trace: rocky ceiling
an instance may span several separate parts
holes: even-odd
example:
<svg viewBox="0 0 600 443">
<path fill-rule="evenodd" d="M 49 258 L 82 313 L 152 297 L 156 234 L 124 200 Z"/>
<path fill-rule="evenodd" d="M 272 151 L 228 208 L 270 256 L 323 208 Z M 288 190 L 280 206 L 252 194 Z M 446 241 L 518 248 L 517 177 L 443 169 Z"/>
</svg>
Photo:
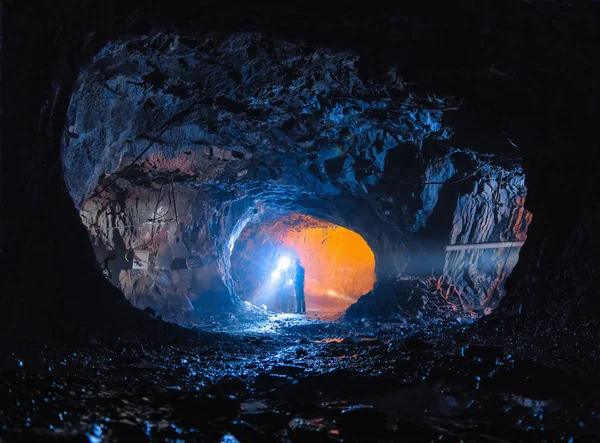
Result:
<svg viewBox="0 0 600 443">
<path fill-rule="evenodd" d="M 420 146 L 425 139 L 444 140 L 450 136 L 450 130 L 442 125 L 443 111 L 460 107 L 460 99 L 416 95 L 394 69 L 381 79 L 360 79 L 357 55 L 291 44 L 255 33 L 227 36 L 216 34 L 196 37 L 162 34 L 112 43 L 103 48 L 81 75 L 71 105 L 63 157 L 67 182 L 77 203 L 91 195 L 100 178 L 117 172 L 135 182 L 174 178 L 178 182 L 203 182 L 230 181 L 249 188 L 257 184 L 289 192 L 313 192 L 330 195 L 367 190 L 366 186 L 376 184 L 384 169 L 386 152 L 405 143 Z"/>
</svg>

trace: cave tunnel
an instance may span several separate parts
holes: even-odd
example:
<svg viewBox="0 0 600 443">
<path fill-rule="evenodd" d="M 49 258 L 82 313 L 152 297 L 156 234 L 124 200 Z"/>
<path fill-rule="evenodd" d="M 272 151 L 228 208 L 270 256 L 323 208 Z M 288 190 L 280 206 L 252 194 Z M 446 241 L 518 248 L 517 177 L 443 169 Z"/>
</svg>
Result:
<svg viewBox="0 0 600 443">
<path fill-rule="evenodd" d="M 375 273 L 381 282 L 403 276 L 441 279 L 455 301 L 447 303 L 477 315 L 495 308 L 503 297 L 505 281 L 517 262 L 519 246 L 446 253 L 447 245 L 523 241 L 532 215 L 523 207 L 526 195 L 525 174 L 516 155 L 516 148 L 505 141 L 499 149 L 486 140 L 465 141 L 454 135 L 457 130 L 445 124 L 447 116 L 461 107 L 460 100 L 446 95 L 435 99 L 449 108 L 444 113 L 435 105 L 415 104 L 411 111 L 398 98 L 386 104 L 359 97 L 400 88 L 395 79 L 384 86 L 360 78 L 357 62 L 349 54 L 325 48 L 312 49 L 257 33 L 184 35 L 157 33 L 108 43 L 81 70 L 71 99 L 62 144 L 62 159 L 67 186 L 88 232 L 102 271 L 135 307 L 152 309 L 165 319 L 190 327 L 209 313 L 236 312 L 240 300 L 281 312 L 290 310 L 281 301 L 275 309 L 273 289 L 264 287 L 265 271 L 239 264 L 240 248 L 248 241 L 260 218 L 282 216 L 296 209 L 332 222 L 321 239 L 322 228 L 304 230 L 311 252 L 300 247 L 290 231 L 288 238 L 277 238 L 307 265 L 306 300 L 311 312 L 340 313 L 373 290 Z M 317 106 L 311 89 L 296 86 L 313 81 L 306 73 L 318 69 L 337 79 L 335 83 L 323 78 L 320 102 Z M 244 76 L 275 76 L 269 65 L 278 62 L 277 82 L 292 82 L 275 95 L 270 84 L 245 81 Z M 337 96 L 352 83 L 359 90 L 341 105 Z M 230 66 L 215 65 L 200 58 L 207 54 L 212 58 L 227 55 Z M 231 65 L 243 73 L 242 77 L 230 75 Z M 356 241 L 344 238 L 352 231 L 358 232 Z M 313 58 L 298 58 L 304 51 L 312 51 Z M 409 297 L 402 292 L 398 294 L 400 306 Z M 280 220 L 269 231 L 287 224 Z M 388 316 L 394 313 L 382 308 L 381 315 Z M 318 222 L 309 217 L 304 225 Z M 371 270 L 373 253 L 378 258 Z M 365 267 L 357 266 L 364 255 Z M 169 50 L 156 51 L 156 44 Z"/>
<path fill-rule="evenodd" d="M 305 270 L 305 294 L 308 314 L 341 314 L 362 296 L 372 290 L 375 282 L 375 257 L 372 250 L 360 235 L 344 227 L 302 214 L 294 214 L 271 223 L 246 227 L 237 240 L 232 255 L 232 276 L 236 293 L 242 299 L 255 305 L 282 312 L 292 312 L 296 310 L 294 286 L 296 258 L 300 260 Z"/>
<path fill-rule="evenodd" d="M 408 3 L 399 8 L 373 2 L 345 6 L 334 14 L 286 1 L 275 9 L 261 4 L 173 0 L 133 1 L 68 0 L 35 6 L 9 0 L 1 4 L 0 310 L 0 441 L 212 441 L 226 443 L 262 441 L 596 441 L 599 437 L 598 333 L 599 159 L 597 144 L 598 5 L 569 5 L 558 2 L 508 2 Z M 295 313 L 295 259 L 305 268 L 306 315 Z"/>
</svg>

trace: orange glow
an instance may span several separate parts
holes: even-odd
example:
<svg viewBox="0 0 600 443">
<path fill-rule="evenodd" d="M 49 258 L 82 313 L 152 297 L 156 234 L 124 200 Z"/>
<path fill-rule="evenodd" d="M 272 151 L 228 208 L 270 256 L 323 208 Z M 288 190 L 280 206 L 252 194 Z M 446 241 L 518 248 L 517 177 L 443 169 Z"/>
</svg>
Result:
<svg viewBox="0 0 600 443">
<path fill-rule="evenodd" d="M 306 271 L 305 283 L 306 306 L 308 311 L 327 312 L 342 312 L 373 288 L 375 281 L 375 257 L 369 246 L 360 235 L 346 228 L 305 215 L 294 215 L 274 223 L 267 228 L 275 239 L 286 248 L 293 249 L 300 259 Z"/>
</svg>

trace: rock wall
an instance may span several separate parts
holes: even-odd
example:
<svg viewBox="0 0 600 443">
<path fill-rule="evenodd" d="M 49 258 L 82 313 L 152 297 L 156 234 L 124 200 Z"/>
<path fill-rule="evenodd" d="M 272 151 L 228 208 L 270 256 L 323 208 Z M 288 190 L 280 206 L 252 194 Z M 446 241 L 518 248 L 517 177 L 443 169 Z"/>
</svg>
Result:
<svg viewBox="0 0 600 443">
<path fill-rule="evenodd" d="M 68 125 L 63 138 L 62 156 L 68 187 L 88 226 L 101 220 L 105 229 L 118 228 L 118 235 L 109 232 L 104 240 L 95 239 L 99 261 L 111 251 L 150 248 L 152 263 L 147 273 L 129 269 L 126 262 L 112 280 L 136 307 L 151 306 L 168 318 L 184 317 L 193 311 L 230 307 L 237 302 L 229 262 L 236 238 L 258 209 L 268 207 L 267 219 L 291 213 L 296 209 L 351 228 L 365 237 L 377 256 L 377 275 L 380 280 L 400 274 L 411 260 L 426 262 L 433 245 L 407 253 L 405 245 L 414 235 L 432 236 L 427 224 L 436 221 L 439 196 L 447 182 L 472 173 L 455 155 L 464 152 L 471 159 L 480 157 L 476 151 L 455 146 L 441 150 L 422 149 L 424 141 L 452 139 L 453 131 L 442 123 L 445 115 L 461 105 L 452 96 L 419 95 L 411 91 L 395 71 L 377 83 L 360 75 L 360 58 L 351 52 L 293 44 L 258 33 L 184 35 L 169 33 L 154 34 L 113 42 L 103 47 L 81 74 L 68 112 Z M 489 264 L 478 269 L 478 259 L 459 259 L 450 264 L 448 273 L 467 292 L 497 286 Z M 173 272 L 169 267 L 174 258 L 199 260 L 204 264 L 197 270 Z M 178 197 L 181 216 L 173 225 L 175 213 L 174 183 L 183 197 Z M 394 161 L 387 161 L 389 153 L 403 151 Z M 484 187 L 472 191 L 474 196 L 488 192 Z M 435 229 L 447 231 L 450 227 L 439 222 Z M 493 235 L 488 226 L 481 225 L 484 235 Z M 497 212 L 498 224 L 509 213 Z M 490 295 L 480 302 L 492 306 Z M 157 225 L 136 227 L 149 220 Z M 137 231 L 120 231 L 131 224 Z M 470 271 L 459 277 L 463 265 Z"/>
<path fill-rule="evenodd" d="M 483 172 L 483 178 L 476 181 L 472 193 L 458 196 L 451 234 L 449 238 L 449 245 L 495 242 L 522 241 L 526 240 L 527 229 L 533 215 L 523 207 L 525 200 L 526 191 L 524 174 L 520 168 L 509 170 L 499 167 L 486 167 Z M 444 275 L 448 282 L 455 285 L 468 308 L 476 311 L 485 308 L 495 308 L 505 293 L 505 281 L 519 260 L 519 247 L 507 247 L 495 249 L 475 249 L 446 252 Z"/>
<path fill-rule="evenodd" d="M 82 221 L 87 228 L 99 262 L 103 263 L 106 258 L 114 254 L 114 258 L 105 262 L 110 274 L 110 281 L 121 290 L 133 305 L 140 308 L 151 307 L 168 320 L 183 323 L 193 321 L 194 316 L 202 313 L 231 307 L 231 299 L 228 288 L 224 284 L 219 266 L 219 257 L 222 240 L 219 233 L 222 226 L 228 224 L 226 207 L 230 202 L 224 201 L 221 206 L 211 206 L 203 191 L 169 183 L 146 188 L 129 186 L 128 182 L 123 180 L 104 195 L 86 202 L 80 213 Z M 136 251 L 149 252 L 148 269 L 136 269 L 133 264 Z"/>
<path fill-rule="evenodd" d="M 438 202 L 439 193 L 444 183 L 454 176 L 457 172 L 450 155 L 439 157 L 430 158 L 424 173 L 421 178 L 422 182 L 427 184 L 421 187 L 420 198 L 422 208 L 417 211 L 415 222 L 411 228 L 411 232 L 416 232 L 425 227 L 429 218 L 433 212 Z"/>
<path fill-rule="evenodd" d="M 99 26 L 104 14 L 81 5 L 81 9 L 57 8 L 55 4 L 40 4 L 33 8 L 20 2 L 2 6 L 1 76 L 2 80 L 0 179 L 0 308 L 6 320 L 0 323 L 1 343 L 69 341 L 86 340 L 92 333 L 94 337 L 118 335 L 124 322 L 131 326 L 138 324 L 138 317 L 126 308 L 123 296 L 96 271 L 94 254 L 65 185 L 61 160 L 61 143 L 69 100 L 77 77 L 81 54 L 85 49 L 84 33 Z"/>
<path fill-rule="evenodd" d="M 282 202 L 266 199 L 266 203 L 247 197 L 237 198 L 235 194 L 226 195 L 188 183 L 169 183 L 147 187 L 132 186 L 129 181 L 121 179 L 101 196 L 87 201 L 81 211 L 81 219 L 87 229 L 101 268 L 105 260 L 115 254 L 114 259 L 106 261 L 110 274 L 110 281 L 121 290 L 133 305 L 140 308 L 151 307 L 165 319 L 191 325 L 199 316 L 217 311 L 233 310 L 239 301 L 231 265 L 231 260 L 234 247 L 239 247 L 238 239 L 246 226 L 263 226 L 297 212 L 310 213 L 358 229 L 374 244 L 374 251 L 380 261 L 377 269 L 379 278 L 384 279 L 401 263 L 406 262 L 404 247 L 395 230 L 373 213 L 366 201 L 361 206 L 359 198 L 351 204 L 346 200 L 335 199 L 327 201 Z M 150 253 L 148 269 L 133 269 L 134 251 L 145 251 Z"/>
<path fill-rule="evenodd" d="M 386 154 L 393 149 L 414 149 L 425 139 L 447 139 L 452 131 L 442 125 L 443 106 L 451 106 L 455 99 L 421 96 L 409 91 L 396 73 L 378 84 L 359 75 L 359 59 L 353 53 L 289 43 L 257 33 L 186 35 L 158 33 L 114 42 L 104 47 L 81 73 L 69 109 L 62 151 L 66 182 L 87 227 L 91 228 L 99 262 L 116 250 L 121 259 L 111 279 L 136 307 L 150 306 L 169 319 L 186 317 L 202 310 L 229 307 L 236 303 L 229 259 L 238 235 L 253 216 L 271 219 L 299 210 L 350 227 L 364 236 L 377 254 L 377 273 L 380 279 L 397 273 L 407 260 L 402 241 L 411 225 L 422 227 L 435 204 L 440 184 L 425 190 L 418 210 L 392 207 L 384 194 L 371 192 L 384 174 Z M 413 166 L 424 169 L 426 179 L 443 181 L 454 173 L 445 158 L 424 164 L 417 158 Z M 151 262 L 148 271 L 132 270 L 127 259 L 134 250 L 150 250 Z M 197 270 L 169 270 L 174 258 L 183 260 L 191 257 L 206 263 Z M 401 221 L 390 214 L 403 213 Z"/>
</svg>

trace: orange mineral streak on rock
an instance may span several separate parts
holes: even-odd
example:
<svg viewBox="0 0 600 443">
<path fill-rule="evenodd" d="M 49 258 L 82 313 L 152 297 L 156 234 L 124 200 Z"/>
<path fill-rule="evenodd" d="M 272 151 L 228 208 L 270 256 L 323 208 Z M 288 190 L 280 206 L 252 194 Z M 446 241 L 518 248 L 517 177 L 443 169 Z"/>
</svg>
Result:
<svg viewBox="0 0 600 443">
<path fill-rule="evenodd" d="M 514 222 L 512 223 L 514 236 L 516 240 L 522 241 L 526 240 L 528 227 L 532 220 L 532 213 L 526 210 L 523 206 L 525 202 L 525 198 L 519 198 L 516 203 L 517 207 L 516 214 L 513 214 Z"/>
<path fill-rule="evenodd" d="M 302 262 L 306 272 L 305 287 L 306 303 L 308 311 L 331 312 L 343 311 L 372 289 L 375 282 L 375 257 L 367 243 L 359 234 L 343 227 L 316 219 L 309 216 L 296 214 L 273 224 L 271 234 L 286 248 L 293 249 Z"/>
</svg>

